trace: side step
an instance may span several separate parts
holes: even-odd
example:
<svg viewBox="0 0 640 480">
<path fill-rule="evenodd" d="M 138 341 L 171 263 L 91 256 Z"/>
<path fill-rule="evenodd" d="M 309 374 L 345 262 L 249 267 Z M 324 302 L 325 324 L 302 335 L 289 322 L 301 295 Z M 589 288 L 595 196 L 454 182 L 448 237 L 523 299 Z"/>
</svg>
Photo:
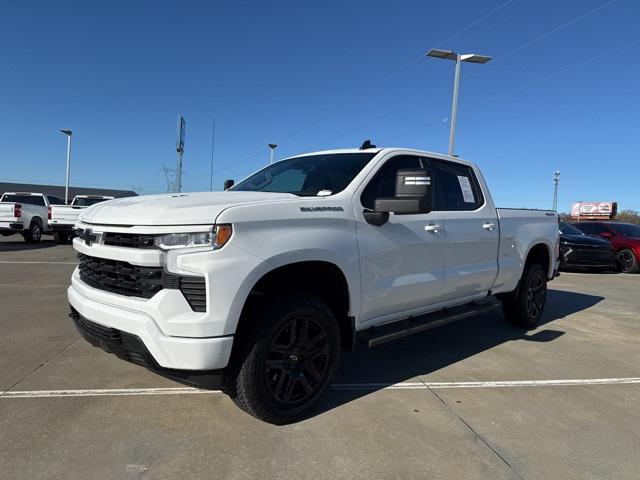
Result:
<svg viewBox="0 0 640 480">
<path fill-rule="evenodd" d="M 477 303 L 472 303 L 448 309 L 438 311 L 378 326 L 375 326 L 363 331 L 358 334 L 358 339 L 360 343 L 368 347 L 374 347 L 384 343 L 460 320 L 491 311 L 500 306 L 500 302 L 490 302 L 485 301 Z"/>
</svg>

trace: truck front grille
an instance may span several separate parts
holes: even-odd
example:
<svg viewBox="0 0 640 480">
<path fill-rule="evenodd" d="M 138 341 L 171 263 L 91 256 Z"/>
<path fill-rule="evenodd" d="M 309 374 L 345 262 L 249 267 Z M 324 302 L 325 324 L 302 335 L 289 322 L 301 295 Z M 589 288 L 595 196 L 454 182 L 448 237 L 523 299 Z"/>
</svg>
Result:
<svg viewBox="0 0 640 480">
<path fill-rule="evenodd" d="M 193 311 L 200 312 L 206 312 L 206 283 L 204 277 L 176 275 L 165 272 L 162 267 L 145 267 L 133 265 L 126 262 L 94 257 L 83 254 L 78 254 L 79 262 L 79 272 L 81 280 L 91 287 L 112 293 L 149 299 L 164 288 L 180 290 Z"/>
<path fill-rule="evenodd" d="M 151 298 L 163 288 L 163 267 L 144 267 L 132 265 L 125 262 L 88 256 L 83 254 L 77 254 L 80 261 L 79 268 L 80 277 L 83 281 L 92 287 L 118 294 L 146 298 Z"/>
<path fill-rule="evenodd" d="M 117 246 L 132 248 L 136 248 L 149 249 L 154 248 L 154 242 L 155 236 L 151 234 L 136 234 L 126 233 L 106 232 L 104 235 L 104 245 Z"/>
</svg>

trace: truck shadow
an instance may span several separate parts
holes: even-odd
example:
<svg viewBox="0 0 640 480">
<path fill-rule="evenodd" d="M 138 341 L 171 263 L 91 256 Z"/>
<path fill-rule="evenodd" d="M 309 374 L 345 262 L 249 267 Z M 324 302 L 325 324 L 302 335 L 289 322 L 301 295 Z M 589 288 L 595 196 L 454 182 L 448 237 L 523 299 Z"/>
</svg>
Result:
<svg viewBox="0 0 640 480">
<path fill-rule="evenodd" d="M 312 415 L 318 415 L 393 384 L 409 381 L 420 382 L 419 376 L 426 375 L 507 342 L 516 341 L 539 342 L 551 342 L 564 335 L 564 331 L 545 327 L 554 321 L 587 309 L 602 301 L 604 297 L 566 291 L 549 289 L 548 300 L 541 325 L 531 333 L 507 324 L 499 308 L 492 312 L 418 334 L 373 349 L 359 348 L 342 356 L 340 369 L 333 389 Z"/>
<path fill-rule="evenodd" d="M 44 240 L 44 239 L 37 243 L 30 244 L 25 242 L 20 236 L 18 240 L 4 240 L 0 241 L 0 252 L 11 252 L 29 250 L 36 250 L 49 248 L 54 247 L 58 244 L 52 240 Z"/>
</svg>

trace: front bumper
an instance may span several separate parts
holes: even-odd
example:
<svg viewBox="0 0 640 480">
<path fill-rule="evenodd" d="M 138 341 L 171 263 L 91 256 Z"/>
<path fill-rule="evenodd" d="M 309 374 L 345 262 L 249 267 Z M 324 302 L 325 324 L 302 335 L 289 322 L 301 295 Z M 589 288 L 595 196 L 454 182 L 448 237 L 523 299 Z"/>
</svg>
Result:
<svg viewBox="0 0 640 480">
<path fill-rule="evenodd" d="M 92 322 L 81 316 L 72 306 L 70 315 L 80 335 L 91 344 L 117 356 L 122 359 L 142 366 L 159 374 L 193 386 L 211 388 L 219 388 L 222 384 L 224 373 L 223 369 L 204 371 L 183 370 L 164 368 L 158 364 L 139 337 L 128 333 Z"/>
<path fill-rule="evenodd" d="M 233 336 L 205 337 L 183 337 L 165 335 L 151 316 L 141 311 L 145 301 L 118 296 L 123 304 L 118 306 L 108 301 L 110 296 L 113 301 L 113 296 L 91 288 L 83 284 L 75 271 L 72 284 L 68 289 L 68 299 L 71 306 L 79 316 L 95 324 L 122 332 L 138 338 L 158 366 L 166 369 L 199 371 L 206 370 L 216 370 L 224 368 L 228 365 L 233 342 Z M 137 301 L 141 306 L 135 311 L 131 306 Z M 186 303 L 179 291 L 173 291 Z"/>
<path fill-rule="evenodd" d="M 612 267 L 616 264 L 613 250 L 609 248 L 596 249 L 592 248 L 585 248 L 578 245 L 563 245 L 561 249 L 561 263 L 560 267 Z"/>
</svg>

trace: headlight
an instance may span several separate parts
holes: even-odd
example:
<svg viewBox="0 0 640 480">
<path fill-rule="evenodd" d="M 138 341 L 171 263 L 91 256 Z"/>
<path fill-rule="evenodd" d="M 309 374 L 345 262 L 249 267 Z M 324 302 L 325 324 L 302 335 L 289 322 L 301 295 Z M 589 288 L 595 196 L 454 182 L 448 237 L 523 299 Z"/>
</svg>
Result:
<svg viewBox="0 0 640 480">
<path fill-rule="evenodd" d="M 195 248 L 210 247 L 214 249 L 218 249 L 225 245 L 231 236 L 232 230 L 231 225 L 215 225 L 212 231 L 185 233 L 177 233 L 165 234 L 157 236 L 155 240 L 155 245 L 161 249 L 165 250 L 189 248 Z"/>
</svg>

